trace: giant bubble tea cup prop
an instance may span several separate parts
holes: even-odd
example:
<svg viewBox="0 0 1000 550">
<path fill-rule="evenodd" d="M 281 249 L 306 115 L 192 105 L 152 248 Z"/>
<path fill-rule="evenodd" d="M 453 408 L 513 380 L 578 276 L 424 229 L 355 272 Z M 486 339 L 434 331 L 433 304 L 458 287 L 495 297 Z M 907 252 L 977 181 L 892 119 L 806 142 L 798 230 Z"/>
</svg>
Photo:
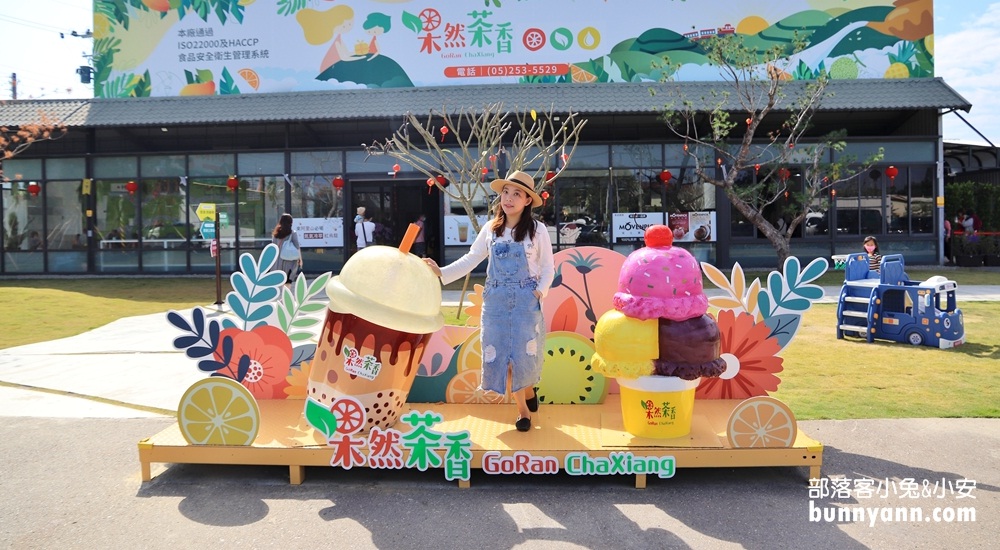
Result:
<svg viewBox="0 0 1000 550">
<path fill-rule="evenodd" d="M 326 288 L 330 303 L 306 390 L 308 399 L 327 409 L 338 410 L 335 402 L 359 403 L 363 409 L 362 430 L 391 427 L 398 419 L 418 369 L 422 355 L 432 333 L 438 331 L 444 324 L 441 308 L 442 295 L 439 281 L 421 259 L 408 252 L 419 229 L 411 223 L 400 248 L 379 245 L 362 248 L 346 262 L 339 275 L 331 279 Z"/>
</svg>

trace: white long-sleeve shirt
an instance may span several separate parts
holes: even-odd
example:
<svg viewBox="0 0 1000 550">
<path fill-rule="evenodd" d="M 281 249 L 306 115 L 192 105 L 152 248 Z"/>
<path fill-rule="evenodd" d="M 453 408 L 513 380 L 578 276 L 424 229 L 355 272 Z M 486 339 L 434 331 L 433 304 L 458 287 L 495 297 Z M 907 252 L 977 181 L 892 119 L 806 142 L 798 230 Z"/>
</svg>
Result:
<svg viewBox="0 0 1000 550">
<path fill-rule="evenodd" d="M 536 219 L 534 241 L 529 234 L 522 243 L 525 247 L 529 274 L 538 281 L 537 289 L 544 298 L 554 279 L 554 264 L 551 239 L 545 225 Z M 487 222 L 479 232 L 469 251 L 459 259 L 446 266 L 441 267 L 441 279 L 443 284 L 447 284 L 460 278 L 467 274 L 489 256 L 493 233 L 490 227 L 491 222 Z M 506 228 L 502 237 L 497 238 L 498 242 L 514 242 L 511 228 Z"/>
</svg>

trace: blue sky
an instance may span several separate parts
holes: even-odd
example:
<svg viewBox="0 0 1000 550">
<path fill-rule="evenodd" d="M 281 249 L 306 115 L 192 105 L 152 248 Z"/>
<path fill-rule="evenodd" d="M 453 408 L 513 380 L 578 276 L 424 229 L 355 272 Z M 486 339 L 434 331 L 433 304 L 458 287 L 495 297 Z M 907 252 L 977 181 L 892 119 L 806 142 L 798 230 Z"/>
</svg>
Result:
<svg viewBox="0 0 1000 550">
<path fill-rule="evenodd" d="M 92 0 L 0 0 L 0 35 L 4 36 L 9 52 L 0 58 L 1 89 L 0 99 L 10 99 L 9 77 L 11 73 L 18 73 L 18 98 L 55 98 L 92 97 L 91 86 L 81 84 L 75 70 L 90 62 L 82 55 L 90 52 L 91 40 L 70 36 L 72 31 L 82 34 L 92 27 Z M 936 73 L 973 105 L 972 112 L 961 115 L 991 142 L 1000 145 L 1000 103 L 996 99 L 996 83 L 1000 82 L 1000 5 L 998 0 L 936 0 L 935 5 L 935 53 Z M 954 114 L 944 116 L 944 138 L 949 141 L 987 143 Z"/>
</svg>

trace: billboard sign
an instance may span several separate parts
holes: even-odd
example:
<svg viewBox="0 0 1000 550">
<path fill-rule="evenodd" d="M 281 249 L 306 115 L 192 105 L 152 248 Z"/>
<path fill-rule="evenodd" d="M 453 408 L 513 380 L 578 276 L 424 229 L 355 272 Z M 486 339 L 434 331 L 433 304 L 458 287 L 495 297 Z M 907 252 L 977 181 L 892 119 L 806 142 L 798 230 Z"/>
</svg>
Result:
<svg viewBox="0 0 1000 550">
<path fill-rule="evenodd" d="M 795 36 L 805 40 L 805 50 L 790 55 L 786 63 L 767 65 L 762 58 L 761 71 L 779 71 L 782 79 L 810 79 L 825 71 L 835 78 L 901 78 L 933 76 L 933 0 L 779 0 L 768 2 L 737 0 L 486 0 L 349 0 L 336 2 L 196 0 L 124 2 L 120 0 L 95 0 L 94 31 L 95 95 L 99 97 L 175 96 L 475 84 L 522 83 L 638 82 L 660 80 L 666 71 L 677 80 L 719 80 L 720 74 L 705 55 L 704 42 L 709 37 L 738 37 L 761 53 L 775 46 L 788 48 Z"/>
</svg>

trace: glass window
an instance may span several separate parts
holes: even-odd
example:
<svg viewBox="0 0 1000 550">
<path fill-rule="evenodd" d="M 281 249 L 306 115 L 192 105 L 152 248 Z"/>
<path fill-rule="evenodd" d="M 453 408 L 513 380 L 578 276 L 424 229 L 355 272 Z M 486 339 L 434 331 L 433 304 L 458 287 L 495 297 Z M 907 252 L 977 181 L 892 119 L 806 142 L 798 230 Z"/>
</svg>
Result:
<svg viewBox="0 0 1000 550">
<path fill-rule="evenodd" d="M 165 249 L 186 248 L 188 239 L 193 235 L 196 229 L 189 224 L 186 194 L 180 184 L 179 178 L 158 178 L 141 181 L 141 209 L 143 229 L 141 233 L 145 248 Z M 196 219 L 197 215 L 192 212 L 191 217 Z"/>
<path fill-rule="evenodd" d="M 284 153 L 242 153 L 237 155 L 238 166 L 238 170 L 241 175 L 265 175 L 284 174 L 285 170 Z"/>
<path fill-rule="evenodd" d="M 101 272 L 130 272 L 138 269 L 139 224 L 137 202 L 139 198 L 138 191 L 134 194 L 129 193 L 126 186 L 127 180 L 96 180 L 94 187 L 96 198 L 95 224 L 96 230 L 94 237 L 98 248 L 97 257 L 97 269 Z"/>
<path fill-rule="evenodd" d="M 887 227 L 889 233 L 904 234 L 909 233 L 910 204 L 909 197 L 909 179 L 905 169 L 899 169 L 897 176 L 891 179 L 887 176 L 883 177 L 886 188 L 886 196 L 888 203 L 887 214 Z"/>
<path fill-rule="evenodd" d="M 190 208 L 196 212 L 191 215 L 191 221 L 195 220 L 198 211 L 218 213 L 219 227 L 215 230 L 220 242 L 220 248 L 222 269 L 233 269 L 236 261 L 236 207 L 237 197 L 227 187 L 227 177 L 191 177 L 188 180 Z M 211 256 L 209 238 L 201 232 L 202 223 L 200 219 L 196 222 L 199 231 L 193 243 L 190 258 L 192 270 L 196 272 L 207 272 L 214 271 L 216 261 Z"/>
<path fill-rule="evenodd" d="M 610 225 L 613 208 L 606 170 L 580 171 L 568 171 L 561 175 L 554 186 L 547 187 L 550 197 L 543 206 L 541 212 L 543 220 L 548 227 L 553 244 L 559 248 L 580 245 L 606 245 L 609 241 L 608 229 Z"/>
<path fill-rule="evenodd" d="M 46 178 L 49 180 L 64 179 L 83 179 L 86 175 L 86 166 L 85 159 L 81 158 L 66 158 L 62 159 L 48 159 L 45 161 L 46 171 Z"/>
<path fill-rule="evenodd" d="M 294 218 L 343 218 L 343 209 L 344 189 L 336 189 L 331 182 L 333 176 L 318 175 L 316 176 L 292 178 L 292 204 L 291 213 Z"/>
<path fill-rule="evenodd" d="M 849 143 L 843 152 L 834 152 L 836 160 L 846 155 L 855 156 L 859 162 L 878 152 L 879 147 L 883 148 L 885 162 L 900 162 L 904 161 L 919 162 L 930 162 L 936 158 L 936 142 L 898 142 L 894 143 L 878 142 L 871 143 Z"/>
<path fill-rule="evenodd" d="M 203 155 L 191 155 L 189 158 L 189 172 L 190 176 L 211 176 L 230 175 L 235 173 L 234 156 L 230 154 L 207 154 Z"/>
<path fill-rule="evenodd" d="M 730 202 L 731 218 L 731 236 L 736 237 L 752 237 L 755 233 L 755 229 L 752 223 Z M 747 188 L 753 185 L 756 181 L 756 176 L 754 170 L 748 169 L 738 173 L 734 181 L 734 185 L 738 188 Z"/>
<path fill-rule="evenodd" d="M 285 192 L 286 184 L 283 176 L 254 176 L 246 178 L 241 178 L 239 213 L 239 224 L 240 244 L 241 248 L 262 248 L 271 242 L 271 234 L 280 217 L 285 211 Z"/>
<path fill-rule="evenodd" d="M 172 155 L 168 156 L 141 157 L 141 164 L 141 175 L 146 178 L 163 177 L 179 177 L 185 175 L 186 171 L 185 164 L 185 157 L 182 155 Z"/>
<path fill-rule="evenodd" d="M 936 179 L 936 171 L 933 165 L 922 165 L 909 168 L 910 182 L 910 198 L 911 232 L 915 234 L 920 233 L 925 234 L 934 233 L 934 213 L 935 209 L 934 200 L 934 190 Z"/>
<path fill-rule="evenodd" d="M 291 153 L 291 170 L 293 174 L 339 174 L 343 173 L 342 152 L 338 151 L 312 151 L 310 152 L 301 152 Z"/>
<path fill-rule="evenodd" d="M 862 179 L 869 177 L 864 174 L 858 174 L 857 176 L 835 184 L 831 193 L 835 198 L 833 202 L 835 206 L 834 214 L 835 218 L 834 222 L 828 225 L 836 228 L 836 234 L 858 235 L 860 232 L 857 212 L 858 208 L 858 190 Z"/>
<path fill-rule="evenodd" d="M 81 194 L 82 181 L 78 180 L 72 181 L 49 181 L 46 185 L 45 193 L 47 228 L 48 226 L 47 245 L 48 250 L 86 250 L 86 196 Z"/>
<path fill-rule="evenodd" d="M 615 169 L 613 175 L 614 195 L 612 199 L 617 206 L 615 212 L 623 213 L 663 212 L 664 187 L 658 178 L 659 170 L 641 170 Z"/>
<path fill-rule="evenodd" d="M 569 167 L 573 169 L 590 168 L 607 168 L 609 164 L 608 152 L 608 147 L 604 145 L 578 145 L 572 155 Z"/>
<path fill-rule="evenodd" d="M 631 167 L 655 167 L 662 166 L 662 146 L 658 144 L 635 144 L 631 145 L 613 145 L 611 149 L 612 151 L 612 165 L 616 167 L 626 168 Z"/>
<path fill-rule="evenodd" d="M 42 179 L 42 159 L 8 159 L 2 161 L 3 177 L 11 181 L 24 180 L 38 180 Z"/>
<path fill-rule="evenodd" d="M 94 177 L 107 179 L 116 178 L 135 178 L 138 174 L 138 161 L 137 157 L 100 157 L 94 159 L 93 163 Z"/>
<path fill-rule="evenodd" d="M 872 234 L 878 235 L 884 233 L 883 225 L 889 209 L 884 208 L 883 197 L 883 188 L 887 183 L 888 178 L 883 175 L 879 178 L 871 177 L 861 179 L 859 190 L 859 215 L 860 233 L 865 235 Z"/>
<path fill-rule="evenodd" d="M 399 164 L 401 172 L 407 172 L 412 170 L 411 166 L 405 162 L 387 155 L 380 155 L 370 156 L 364 151 L 347 151 L 346 155 L 347 161 L 346 173 L 375 173 L 393 175 L 393 165 Z"/>
</svg>

